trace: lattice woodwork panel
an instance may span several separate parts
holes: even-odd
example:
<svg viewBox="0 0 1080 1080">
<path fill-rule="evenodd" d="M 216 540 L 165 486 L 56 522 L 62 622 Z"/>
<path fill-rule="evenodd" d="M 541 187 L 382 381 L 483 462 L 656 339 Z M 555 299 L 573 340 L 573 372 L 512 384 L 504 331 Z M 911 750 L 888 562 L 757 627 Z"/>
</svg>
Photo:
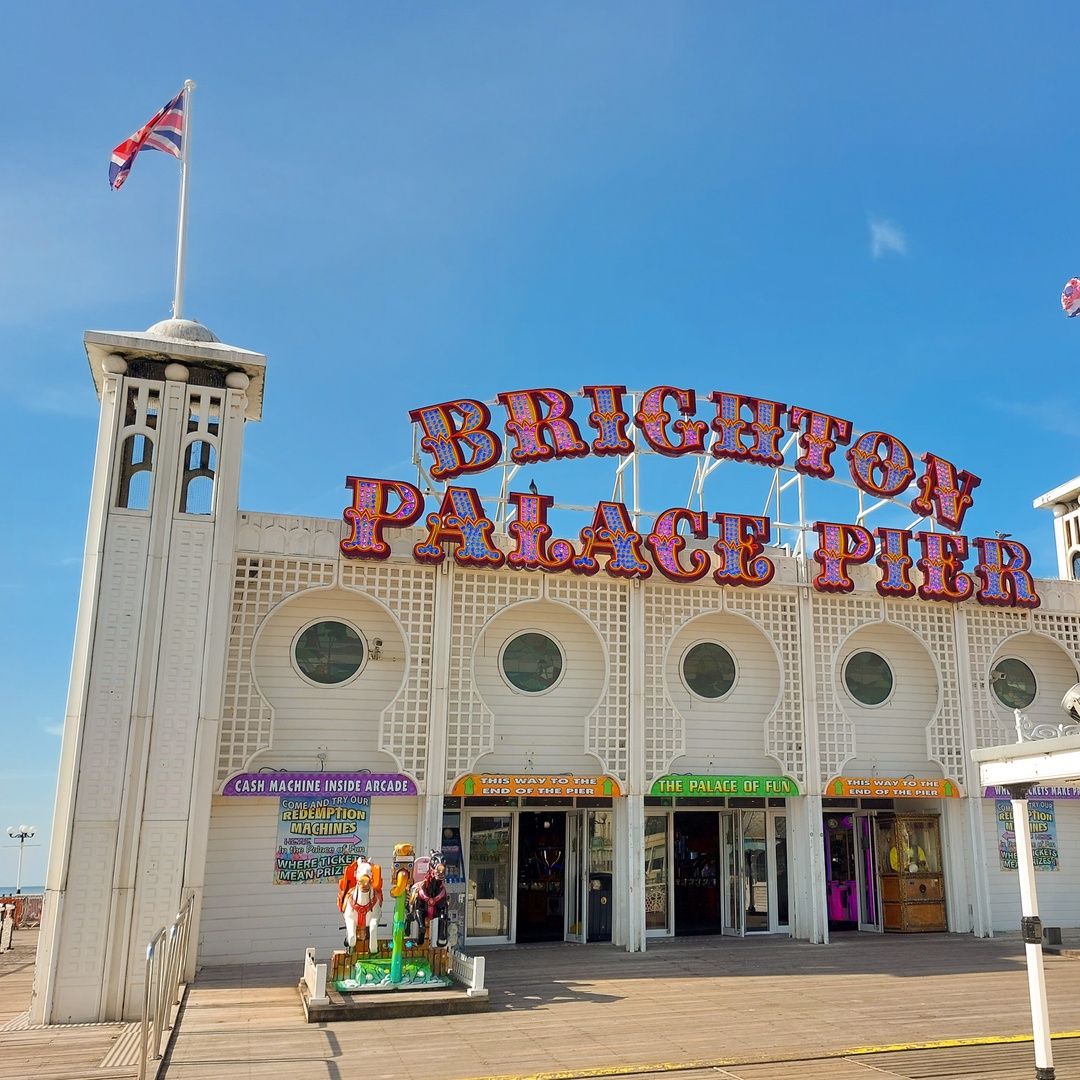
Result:
<svg viewBox="0 0 1080 1080">
<path fill-rule="evenodd" d="M 680 628 L 692 619 L 702 614 L 723 610 L 723 593 L 714 586 L 706 587 L 649 584 L 646 589 L 644 605 L 644 723 L 645 731 L 644 754 L 646 791 L 659 776 L 668 772 L 674 760 L 685 753 L 685 722 L 667 693 L 665 674 L 667 647 Z"/>
<path fill-rule="evenodd" d="M 332 585 L 336 562 L 316 560 L 245 555 L 238 557 L 235 573 L 232 614 L 219 743 L 217 778 L 221 782 L 242 769 L 255 753 L 270 746 L 273 710 L 257 690 L 252 676 L 251 647 L 257 629 L 273 606 L 286 597 L 307 588 Z"/>
<path fill-rule="evenodd" d="M 548 594 L 550 598 L 567 604 L 580 612 L 593 623 L 605 644 L 609 671 L 608 685 L 602 698 L 588 720 L 586 750 L 597 755 L 606 771 L 625 783 L 628 777 L 629 703 L 629 585 L 624 582 L 593 578 L 587 579 L 568 575 L 548 579 Z"/>
<path fill-rule="evenodd" d="M 431 696 L 431 658 L 433 654 L 435 587 L 435 570 L 426 567 L 350 562 L 341 567 L 343 586 L 360 590 L 379 600 L 389 608 L 401 623 L 409 653 L 409 674 L 399 695 L 381 714 L 380 733 L 380 749 L 389 753 L 397 760 L 402 770 L 422 784 L 426 776 Z"/>
<path fill-rule="evenodd" d="M 974 715 L 973 720 L 976 748 L 1014 742 L 1016 732 L 999 719 L 990 699 L 988 675 L 993 657 L 1005 640 L 1014 635 L 1029 630 L 1030 622 L 1026 612 L 966 604 L 963 609 L 967 631 Z"/>
<path fill-rule="evenodd" d="M 1032 626 L 1034 630 L 1049 637 L 1063 647 L 1076 665 L 1080 667 L 1080 616 L 1069 613 L 1045 612 L 1036 610 L 1031 613 Z"/>
<path fill-rule="evenodd" d="M 955 613 L 951 605 L 902 601 L 886 602 L 886 613 L 889 620 L 912 631 L 929 649 L 939 673 L 940 683 L 940 702 L 938 710 L 927 726 L 928 757 L 942 767 L 945 776 L 967 785 L 967 763 L 964 751 L 960 694 L 955 632 Z"/>
<path fill-rule="evenodd" d="M 487 571 L 460 571 L 455 574 L 447 702 L 447 781 L 471 771 L 477 759 L 494 748 L 494 732 L 493 717 L 476 692 L 472 676 L 473 655 L 477 638 L 487 621 L 500 610 L 515 603 L 540 597 L 544 583 L 538 574 L 506 576 Z"/>
<path fill-rule="evenodd" d="M 814 594 L 812 598 L 819 753 L 822 785 L 841 772 L 844 764 L 856 754 L 854 725 L 842 708 L 835 693 L 834 672 L 838 652 L 843 641 L 858 627 L 881 621 L 883 614 L 883 601 L 877 597 L 848 597 Z"/>
<path fill-rule="evenodd" d="M 782 668 L 783 690 L 780 701 L 765 721 L 765 750 L 779 762 L 783 773 L 805 783 L 806 765 L 799 619 L 797 596 L 793 591 L 754 589 L 736 589 L 727 593 L 725 599 L 727 608 L 748 618 L 760 627 L 779 651 Z"/>
</svg>

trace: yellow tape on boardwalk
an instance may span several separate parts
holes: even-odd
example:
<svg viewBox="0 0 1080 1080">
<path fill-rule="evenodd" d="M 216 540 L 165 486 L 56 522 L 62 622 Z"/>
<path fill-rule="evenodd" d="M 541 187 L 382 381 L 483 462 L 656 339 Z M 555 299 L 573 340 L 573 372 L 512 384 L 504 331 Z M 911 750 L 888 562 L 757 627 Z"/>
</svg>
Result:
<svg viewBox="0 0 1080 1080">
<path fill-rule="evenodd" d="M 1033 1043 L 1032 1035 L 1012 1035 L 1008 1036 L 988 1036 L 855 1047 L 794 1056 L 759 1055 L 680 1062 L 665 1062 L 526 1074 L 507 1074 L 492 1076 L 474 1077 L 470 1080 L 587 1080 L 599 1078 L 682 1072 L 737 1066 L 832 1059 L 898 1052 L 1027 1043 Z M 1052 1033 L 1051 1040 L 1063 1040 L 1080 1038 L 1080 1031 Z"/>
</svg>

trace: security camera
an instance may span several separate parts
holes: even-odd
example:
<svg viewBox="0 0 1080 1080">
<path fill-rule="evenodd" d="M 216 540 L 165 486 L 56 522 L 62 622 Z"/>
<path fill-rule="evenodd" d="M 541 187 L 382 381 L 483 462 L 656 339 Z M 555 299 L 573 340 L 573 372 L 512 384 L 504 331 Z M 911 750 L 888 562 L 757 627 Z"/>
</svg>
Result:
<svg viewBox="0 0 1080 1080">
<path fill-rule="evenodd" d="M 1080 682 L 1072 686 L 1065 694 L 1061 703 L 1061 707 L 1074 721 L 1080 721 Z"/>
<path fill-rule="evenodd" d="M 374 638 L 372 643 L 375 648 L 380 648 L 383 646 L 383 642 L 381 638 Z"/>
</svg>

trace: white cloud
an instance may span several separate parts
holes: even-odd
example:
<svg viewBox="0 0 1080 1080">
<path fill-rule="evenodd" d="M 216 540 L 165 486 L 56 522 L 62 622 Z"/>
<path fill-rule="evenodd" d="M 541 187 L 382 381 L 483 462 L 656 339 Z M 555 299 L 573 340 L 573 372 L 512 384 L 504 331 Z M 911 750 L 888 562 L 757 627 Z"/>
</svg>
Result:
<svg viewBox="0 0 1080 1080">
<path fill-rule="evenodd" d="M 891 222 L 881 219 L 871 219 L 869 224 L 870 232 L 871 253 L 873 258 L 877 259 L 890 252 L 900 255 L 905 255 L 907 250 L 907 238 L 901 229 Z"/>
<path fill-rule="evenodd" d="M 1080 436 L 1080 420 L 1077 416 L 1076 408 L 1063 399 L 1049 399 L 1033 402 L 1022 402 L 1000 399 L 987 399 L 986 404 L 989 408 L 1021 418 L 1034 424 L 1047 431 L 1073 438 Z"/>
</svg>

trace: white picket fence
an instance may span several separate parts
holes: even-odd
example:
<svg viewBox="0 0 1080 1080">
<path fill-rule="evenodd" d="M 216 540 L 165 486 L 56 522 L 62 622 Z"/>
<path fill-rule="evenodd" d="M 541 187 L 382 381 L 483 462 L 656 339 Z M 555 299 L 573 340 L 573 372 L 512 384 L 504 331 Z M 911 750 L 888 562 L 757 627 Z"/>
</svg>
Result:
<svg viewBox="0 0 1080 1080">
<path fill-rule="evenodd" d="M 484 985 L 486 964 L 486 958 L 482 956 L 471 957 L 455 950 L 450 950 L 451 964 L 450 970 L 453 977 L 465 986 L 468 996 L 486 997 L 488 992 Z"/>
</svg>

